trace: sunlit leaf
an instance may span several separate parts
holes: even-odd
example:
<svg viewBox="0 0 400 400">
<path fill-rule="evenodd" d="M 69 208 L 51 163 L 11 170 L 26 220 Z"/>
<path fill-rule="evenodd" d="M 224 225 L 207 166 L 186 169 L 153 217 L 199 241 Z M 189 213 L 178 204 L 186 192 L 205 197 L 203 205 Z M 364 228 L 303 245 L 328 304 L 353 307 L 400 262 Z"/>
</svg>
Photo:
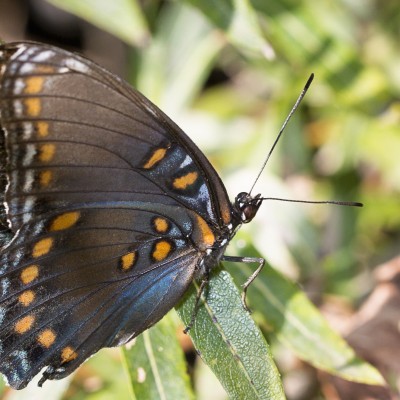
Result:
<svg viewBox="0 0 400 400">
<path fill-rule="evenodd" d="M 190 335 L 199 354 L 216 375 L 232 399 L 284 399 L 280 377 L 270 353 L 269 347 L 261 333 L 249 315 L 244 309 L 238 292 L 229 274 L 223 270 L 212 276 L 206 297 L 206 302 L 203 300 L 196 316 L 194 325 L 190 331 Z M 189 294 L 177 309 L 178 313 L 186 325 L 191 321 L 196 292 L 193 287 Z"/>
</svg>

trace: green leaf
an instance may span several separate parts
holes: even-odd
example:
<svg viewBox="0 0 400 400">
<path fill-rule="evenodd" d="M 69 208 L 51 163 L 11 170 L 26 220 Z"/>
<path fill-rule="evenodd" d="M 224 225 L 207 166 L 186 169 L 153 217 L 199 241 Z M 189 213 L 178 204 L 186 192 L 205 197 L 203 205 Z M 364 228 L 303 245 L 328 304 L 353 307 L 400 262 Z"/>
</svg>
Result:
<svg viewBox="0 0 400 400">
<path fill-rule="evenodd" d="M 188 375 L 187 375 L 184 355 L 180 345 L 177 339 L 177 325 L 173 320 L 171 314 L 169 314 L 153 327 L 146 331 L 138 337 L 130 344 L 122 348 L 126 367 L 133 392 L 136 399 L 158 399 L 162 400 L 171 399 L 194 399 L 194 395 L 191 389 Z"/>
<path fill-rule="evenodd" d="M 248 295 L 250 306 L 253 311 L 257 311 L 257 317 L 274 332 L 279 340 L 294 351 L 300 358 L 307 361 L 315 367 L 348 380 L 373 385 L 383 385 L 384 381 L 381 375 L 374 367 L 357 357 L 352 349 L 339 334 L 333 330 L 315 306 L 310 302 L 305 294 L 274 269 L 266 265 L 262 271 L 249 288 Z M 253 271 L 250 266 L 242 264 L 240 268 L 233 267 L 231 272 L 240 282 L 244 282 Z"/>
<path fill-rule="evenodd" d="M 217 2 L 214 0 L 185 0 L 190 4 L 197 8 L 217 27 L 224 31 L 230 42 L 241 50 L 254 56 L 260 57 L 273 58 L 274 53 L 270 45 L 264 37 L 259 24 L 258 17 L 255 11 L 248 0 L 220 0 Z"/>
<path fill-rule="evenodd" d="M 220 271 L 212 276 L 207 292 L 203 297 L 193 326 L 189 333 L 197 350 L 202 358 L 214 372 L 229 395 L 233 399 L 285 399 L 279 374 L 270 353 L 269 347 L 260 331 L 242 305 L 239 293 L 230 276 L 226 271 Z M 178 314 L 186 325 L 189 323 L 193 312 L 197 288 L 192 286 L 184 301 L 177 308 Z M 205 295 L 207 300 L 203 300 Z"/>
<path fill-rule="evenodd" d="M 138 0 L 116 0 L 112 1 L 102 0 L 47 0 L 47 1 L 60 8 L 76 15 L 120 38 L 122 40 L 132 45 L 141 46 L 145 45 L 149 40 L 149 33 L 144 15 L 142 13 Z"/>
</svg>

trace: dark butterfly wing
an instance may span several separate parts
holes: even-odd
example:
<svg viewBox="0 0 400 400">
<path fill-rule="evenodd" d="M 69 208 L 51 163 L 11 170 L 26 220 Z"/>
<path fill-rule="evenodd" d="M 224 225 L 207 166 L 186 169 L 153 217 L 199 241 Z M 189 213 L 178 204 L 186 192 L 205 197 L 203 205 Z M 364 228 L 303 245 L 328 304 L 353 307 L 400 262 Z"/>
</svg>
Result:
<svg viewBox="0 0 400 400">
<path fill-rule="evenodd" d="M 231 207 L 220 179 L 204 156 L 181 130 L 150 102 L 119 79 L 88 60 L 56 48 L 30 43 L 19 43 L 0 46 L 0 80 L 1 126 L 6 136 L 8 186 L 5 195 L 6 215 L 15 238 L 1 250 L 0 279 L 1 286 L 0 311 L 0 369 L 14 388 L 22 388 L 45 366 L 49 366 L 44 377 L 54 379 L 68 375 L 88 357 L 101 348 L 124 343 L 158 321 L 182 297 L 208 250 L 216 243 L 224 227 L 231 223 Z"/>
<path fill-rule="evenodd" d="M 123 344 L 159 320 L 179 299 L 190 283 L 200 255 L 184 238 L 191 233 L 187 228 L 193 226 L 191 216 L 183 210 L 165 206 L 163 213 L 140 204 L 109 204 L 104 206 L 81 208 L 77 211 L 70 211 L 60 216 L 26 224 L 2 254 L 2 264 L 7 266 L 1 278 L 3 292 L 0 305 L 0 338 L 2 346 L 0 350 L 0 371 L 4 373 L 13 387 L 21 388 L 47 364 L 54 370 L 52 378 L 62 377 L 70 373 L 88 357 L 102 347 Z"/>
<path fill-rule="evenodd" d="M 7 192 L 8 215 L 15 231 L 32 215 L 78 202 L 112 200 L 123 201 L 131 199 L 180 205 L 195 209 L 208 223 L 222 227 L 230 223 L 230 204 L 224 187 L 212 166 L 189 138 L 164 114 L 144 97 L 115 76 L 82 57 L 51 47 L 32 44 L 14 44 L 2 48 L 3 68 L 1 94 L 2 124 L 7 134 L 7 145 L 9 149 L 10 186 Z"/>
</svg>

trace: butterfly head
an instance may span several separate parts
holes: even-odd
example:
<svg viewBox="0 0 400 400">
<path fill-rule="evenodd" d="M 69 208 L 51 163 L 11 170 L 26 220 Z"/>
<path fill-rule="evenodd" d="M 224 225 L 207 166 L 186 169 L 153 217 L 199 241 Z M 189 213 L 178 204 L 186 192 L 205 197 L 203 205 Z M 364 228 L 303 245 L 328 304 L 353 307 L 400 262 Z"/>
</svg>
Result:
<svg viewBox="0 0 400 400">
<path fill-rule="evenodd" d="M 261 194 L 254 196 L 250 194 L 245 192 L 241 192 L 236 196 L 234 206 L 235 210 L 239 216 L 242 223 L 249 223 L 255 216 L 262 202 Z"/>
</svg>

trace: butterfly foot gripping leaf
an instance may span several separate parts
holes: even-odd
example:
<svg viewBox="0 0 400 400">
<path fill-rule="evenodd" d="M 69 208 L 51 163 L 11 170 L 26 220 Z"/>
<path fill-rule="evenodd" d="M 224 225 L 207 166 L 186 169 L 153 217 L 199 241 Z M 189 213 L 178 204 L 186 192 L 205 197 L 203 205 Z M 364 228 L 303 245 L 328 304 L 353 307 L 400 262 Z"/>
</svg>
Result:
<svg viewBox="0 0 400 400">
<path fill-rule="evenodd" d="M 0 45 L 0 122 L 5 144 L 7 185 L 4 195 L 4 213 L 12 239 L 2 247 L 0 254 L 0 370 L 13 388 L 21 389 L 46 366 L 41 383 L 48 379 L 59 379 L 71 373 L 87 358 L 102 348 L 124 344 L 161 319 L 181 298 L 193 279 L 205 276 L 222 259 L 225 248 L 239 226 L 253 218 L 262 200 L 248 195 L 238 197 L 233 206 L 229 201 L 226 191 L 216 172 L 195 144 L 172 121 L 147 99 L 120 79 L 85 58 L 54 47 L 35 43 L 22 42 Z"/>
</svg>

